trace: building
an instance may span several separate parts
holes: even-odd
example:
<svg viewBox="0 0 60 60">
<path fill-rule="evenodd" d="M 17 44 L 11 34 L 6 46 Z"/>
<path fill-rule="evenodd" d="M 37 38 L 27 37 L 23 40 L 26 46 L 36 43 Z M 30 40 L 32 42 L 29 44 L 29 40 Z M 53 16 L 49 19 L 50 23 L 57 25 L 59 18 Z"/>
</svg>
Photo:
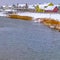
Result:
<svg viewBox="0 0 60 60">
<path fill-rule="evenodd" d="M 28 5 L 28 11 L 31 12 L 35 12 L 35 6 L 33 5 Z"/>
<path fill-rule="evenodd" d="M 49 6 L 43 10 L 45 10 L 45 12 L 58 12 L 58 10 L 59 10 L 57 6 Z"/>
</svg>

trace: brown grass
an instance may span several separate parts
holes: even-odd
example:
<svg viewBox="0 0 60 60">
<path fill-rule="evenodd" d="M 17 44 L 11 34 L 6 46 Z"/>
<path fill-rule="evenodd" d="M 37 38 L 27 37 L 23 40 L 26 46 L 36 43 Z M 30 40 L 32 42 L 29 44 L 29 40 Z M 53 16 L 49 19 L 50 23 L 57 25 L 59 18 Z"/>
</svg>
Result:
<svg viewBox="0 0 60 60">
<path fill-rule="evenodd" d="M 42 18 L 41 24 L 42 23 L 50 28 L 52 28 L 56 30 L 59 30 L 60 32 L 60 21 L 54 19 L 46 18 Z"/>
<path fill-rule="evenodd" d="M 28 16 L 24 16 L 13 14 L 12 14 L 8 16 L 9 18 L 16 19 L 28 20 L 28 21 L 32 20 L 32 17 Z"/>
</svg>

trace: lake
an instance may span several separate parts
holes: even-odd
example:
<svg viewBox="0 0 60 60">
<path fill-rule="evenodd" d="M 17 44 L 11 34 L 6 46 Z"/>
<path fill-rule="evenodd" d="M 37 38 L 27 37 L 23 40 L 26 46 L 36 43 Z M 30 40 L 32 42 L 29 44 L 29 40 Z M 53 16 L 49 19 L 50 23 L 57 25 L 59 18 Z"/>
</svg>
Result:
<svg viewBox="0 0 60 60">
<path fill-rule="evenodd" d="M 47 27 L 39 23 L 36 23 L 32 21 L 28 21 L 13 19 L 6 18 L 4 17 L 0 17 L 0 60 L 60 60 L 60 32 L 59 32 L 55 30 L 50 29 Z"/>
</svg>

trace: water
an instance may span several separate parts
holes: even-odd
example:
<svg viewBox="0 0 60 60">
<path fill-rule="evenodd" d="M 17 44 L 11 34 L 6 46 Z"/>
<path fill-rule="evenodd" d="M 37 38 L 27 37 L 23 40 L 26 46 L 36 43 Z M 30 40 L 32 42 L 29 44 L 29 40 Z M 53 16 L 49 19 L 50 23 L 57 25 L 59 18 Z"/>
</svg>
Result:
<svg viewBox="0 0 60 60">
<path fill-rule="evenodd" d="M 37 23 L 30 21 L 17 20 L 11 19 L 0 17 L 0 60 L 60 60 L 60 32 L 52 30 L 53 29 L 50 29 L 47 27 L 39 23 Z"/>
</svg>

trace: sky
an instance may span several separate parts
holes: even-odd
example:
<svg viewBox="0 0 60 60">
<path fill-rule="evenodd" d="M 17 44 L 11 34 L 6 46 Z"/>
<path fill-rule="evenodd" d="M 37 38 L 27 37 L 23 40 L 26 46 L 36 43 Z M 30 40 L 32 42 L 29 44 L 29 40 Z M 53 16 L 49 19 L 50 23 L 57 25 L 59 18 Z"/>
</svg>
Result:
<svg viewBox="0 0 60 60">
<path fill-rule="evenodd" d="M 8 5 L 20 3 L 24 3 L 33 4 L 40 3 L 44 3 L 53 2 L 54 4 L 60 4 L 59 1 L 60 3 L 60 0 L 0 0 L 0 5 Z"/>
</svg>

